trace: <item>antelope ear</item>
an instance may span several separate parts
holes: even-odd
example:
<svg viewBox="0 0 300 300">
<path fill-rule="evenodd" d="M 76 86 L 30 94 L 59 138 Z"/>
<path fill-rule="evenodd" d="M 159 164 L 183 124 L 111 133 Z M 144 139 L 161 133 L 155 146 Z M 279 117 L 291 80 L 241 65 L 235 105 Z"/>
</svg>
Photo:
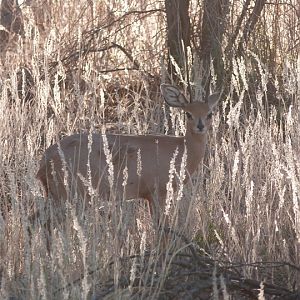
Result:
<svg viewBox="0 0 300 300">
<path fill-rule="evenodd" d="M 209 94 L 207 101 L 208 107 L 209 105 L 210 110 L 213 110 L 216 105 L 218 104 L 220 96 L 220 93 L 215 93 L 210 95 Z"/>
<path fill-rule="evenodd" d="M 167 104 L 172 107 L 183 107 L 189 103 L 185 97 L 177 87 L 171 85 L 165 84 L 161 84 L 160 89 L 163 96 Z"/>
</svg>

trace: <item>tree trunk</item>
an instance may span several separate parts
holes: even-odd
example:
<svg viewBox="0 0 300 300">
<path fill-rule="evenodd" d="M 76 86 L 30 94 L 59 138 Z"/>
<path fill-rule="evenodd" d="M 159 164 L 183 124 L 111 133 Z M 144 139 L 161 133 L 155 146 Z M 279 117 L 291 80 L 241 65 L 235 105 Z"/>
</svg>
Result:
<svg viewBox="0 0 300 300">
<path fill-rule="evenodd" d="M 3 0 L 1 1 L 0 14 L 0 24 L 4 27 L 10 32 L 19 34 L 23 35 L 24 33 L 24 27 L 23 23 L 22 12 L 18 4 L 18 0 Z"/>
<path fill-rule="evenodd" d="M 253 10 L 249 18 L 246 23 L 243 33 L 243 39 L 240 41 L 238 49 L 238 53 L 241 54 L 242 54 L 244 47 L 248 42 L 250 38 L 250 36 L 253 31 L 255 26 L 258 21 L 261 14 L 266 3 L 266 0 L 256 0 L 255 3 Z"/>
<path fill-rule="evenodd" d="M 189 45 L 190 47 L 190 31 L 189 8 L 189 0 L 165 0 L 165 4 L 167 20 L 167 40 L 169 51 L 170 56 L 172 56 L 179 67 L 183 75 L 187 75 L 186 64 L 186 50 Z M 179 81 L 179 77 L 174 70 L 174 66 L 172 64 L 169 60 L 169 72 L 175 81 Z"/>
<path fill-rule="evenodd" d="M 200 59 L 202 63 L 203 69 L 203 75 L 202 82 L 205 90 L 206 96 L 210 93 L 211 73 L 211 59 L 213 62 L 214 71 L 217 77 L 217 88 L 220 89 L 223 83 L 224 71 L 224 65 L 222 57 L 222 41 L 226 23 L 226 15 L 229 9 L 229 0 L 203 0 L 203 18 L 202 23 L 201 46 L 201 50 Z"/>
</svg>

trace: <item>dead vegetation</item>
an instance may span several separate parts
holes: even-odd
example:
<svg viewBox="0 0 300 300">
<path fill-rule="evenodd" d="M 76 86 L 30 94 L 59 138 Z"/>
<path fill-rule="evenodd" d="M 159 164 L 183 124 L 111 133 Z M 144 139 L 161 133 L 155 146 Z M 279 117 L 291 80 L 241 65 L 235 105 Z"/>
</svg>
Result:
<svg viewBox="0 0 300 300">
<path fill-rule="evenodd" d="M 204 1 L 190 1 L 189 12 L 192 37 L 191 49 L 187 45 L 184 66 L 169 58 L 166 7 L 162 1 L 37 1 L 24 1 L 15 11 L 21 32 L 3 24 L 1 28 L 0 107 L 0 196 L 1 204 L 0 225 L 0 299 L 299 299 L 300 232 L 299 123 L 300 77 L 299 36 L 299 4 L 297 0 L 274 1 L 250 1 L 229 3 L 228 10 L 220 11 L 217 20 L 226 12 L 225 31 L 217 35 L 224 40 L 218 48 L 222 54 L 222 61 L 201 61 L 201 41 Z M 159 238 L 153 230 L 147 207 L 142 201 L 125 201 L 115 206 L 103 199 L 93 198 L 88 209 L 78 212 L 67 203 L 64 227 L 54 226 L 56 219 L 55 207 L 45 201 L 40 185 L 35 178 L 41 153 L 63 136 L 79 132 L 107 132 L 137 134 L 169 134 L 182 135 L 184 116 L 176 110 L 166 110 L 159 94 L 159 85 L 173 79 L 199 99 L 204 99 L 207 90 L 213 92 L 222 85 L 224 100 L 215 114 L 204 163 L 183 191 L 182 197 L 169 199 L 173 234 L 164 252 L 160 253 Z M 50 256 L 46 248 L 45 215 L 31 223 L 32 211 L 44 211 L 45 206 L 50 215 L 53 240 Z M 254 9 L 259 10 L 259 18 L 253 21 Z M 185 72 L 189 65 L 189 77 Z"/>
</svg>

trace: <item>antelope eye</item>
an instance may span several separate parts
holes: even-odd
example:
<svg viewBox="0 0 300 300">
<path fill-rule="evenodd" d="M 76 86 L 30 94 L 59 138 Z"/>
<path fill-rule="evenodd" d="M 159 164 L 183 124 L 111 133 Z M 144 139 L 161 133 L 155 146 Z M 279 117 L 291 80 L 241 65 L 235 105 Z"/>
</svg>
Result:
<svg viewBox="0 0 300 300">
<path fill-rule="evenodd" d="M 211 119 L 213 114 L 212 113 L 211 111 L 207 116 L 207 119 Z"/>
<path fill-rule="evenodd" d="M 192 114 L 188 112 L 186 112 L 186 115 L 188 119 L 192 119 Z"/>
</svg>

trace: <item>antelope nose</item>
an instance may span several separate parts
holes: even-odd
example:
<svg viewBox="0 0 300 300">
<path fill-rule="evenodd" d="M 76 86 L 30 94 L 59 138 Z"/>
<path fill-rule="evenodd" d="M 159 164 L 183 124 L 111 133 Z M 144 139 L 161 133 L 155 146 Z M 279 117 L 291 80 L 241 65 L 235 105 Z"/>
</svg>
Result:
<svg viewBox="0 0 300 300">
<path fill-rule="evenodd" d="M 200 119 L 197 126 L 197 128 L 201 131 L 203 131 L 204 127 L 204 125 Z"/>
</svg>

